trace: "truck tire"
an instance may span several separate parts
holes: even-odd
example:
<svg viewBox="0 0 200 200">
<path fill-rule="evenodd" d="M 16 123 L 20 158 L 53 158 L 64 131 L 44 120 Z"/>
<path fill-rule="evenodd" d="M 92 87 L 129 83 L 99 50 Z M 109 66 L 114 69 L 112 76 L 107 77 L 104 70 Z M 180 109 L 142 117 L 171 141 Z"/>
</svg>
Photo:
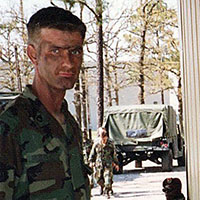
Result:
<svg viewBox="0 0 200 200">
<path fill-rule="evenodd" d="M 118 174 L 123 174 L 123 165 L 119 164 L 119 169 Z"/>
<path fill-rule="evenodd" d="M 113 172 L 115 174 L 123 174 L 123 157 L 121 153 L 117 155 L 119 163 L 119 171 L 116 171 L 114 167 Z"/>
<path fill-rule="evenodd" d="M 185 159 L 182 157 L 180 157 L 177 159 L 178 163 L 179 168 L 180 167 L 184 167 L 185 165 Z"/>
<path fill-rule="evenodd" d="M 163 153 L 162 160 L 162 171 L 172 171 L 173 165 L 172 166 L 173 158 L 173 154 L 171 149 L 168 151 Z"/>
<path fill-rule="evenodd" d="M 182 167 L 180 166 L 185 166 L 185 148 L 183 148 L 183 155 L 177 159 L 178 165 L 178 166 Z"/>
</svg>

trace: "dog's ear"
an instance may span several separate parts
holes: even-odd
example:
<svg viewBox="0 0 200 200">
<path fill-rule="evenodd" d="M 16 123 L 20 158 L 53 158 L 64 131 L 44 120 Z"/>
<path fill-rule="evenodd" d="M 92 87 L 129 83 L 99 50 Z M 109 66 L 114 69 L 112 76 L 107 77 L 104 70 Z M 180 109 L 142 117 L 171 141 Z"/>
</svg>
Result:
<svg viewBox="0 0 200 200">
<path fill-rule="evenodd" d="M 182 184 L 179 178 L 173 178 L 173 179 L 172 183 L 174 188 L 176 188 L 176 190 L 181 191 L 182 188 Z"/>
<path fill-rule="evenodd" d="M 165 189 L 166 185 L 170 185 L 173 181 L 173 178 L 166 178 L 163 182 L 163 186 Z"/>
</svg>

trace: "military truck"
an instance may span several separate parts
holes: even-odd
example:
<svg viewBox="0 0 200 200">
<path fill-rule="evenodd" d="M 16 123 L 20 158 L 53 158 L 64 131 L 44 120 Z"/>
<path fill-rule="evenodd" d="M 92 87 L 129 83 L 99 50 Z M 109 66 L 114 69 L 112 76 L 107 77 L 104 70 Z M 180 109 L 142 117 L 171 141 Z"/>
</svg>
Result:
<svg viewBox="0 0 200 200">
<path fill-rule="evenodd" d="M 108 132 L 109 136 L 114 142 L 116 149 L 120 165 L 120 173 L 124 172 L 123 171 L 123 167 L 133 161 L 141 162 L 144 161 L 149 160 L 157 164 L 161 164 L 162 168 L 162 171 L 171 171 L 173 167 L 173 159 L 177 159 L 179 167 L 185 165 L 184 139 L 180 131 L 180 127 L 177 123 L 176 113 L 172 106 L 168 105 L 163 105 L 155 104 L 149 105 L 145 104 L 143 105 L 115 106 L 109 107 L 105 110 L 104 121 L 104 125 Z"/>
</svg>

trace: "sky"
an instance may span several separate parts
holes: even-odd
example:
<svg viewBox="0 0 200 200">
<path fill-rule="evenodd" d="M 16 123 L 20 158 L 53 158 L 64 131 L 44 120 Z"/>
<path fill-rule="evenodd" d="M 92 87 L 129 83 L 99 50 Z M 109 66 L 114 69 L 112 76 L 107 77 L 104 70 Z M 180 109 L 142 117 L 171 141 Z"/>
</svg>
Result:
<svg viewBox="0 0 200 200">
<path fill-rule="evenodd" d="M 50 6 L 50 0 L 23 0 L 23 2 L 27 17 L 29 18 L 33 13 L 34 12 L 40 8 Z M 126 6 L 130 7 L 130 3 L 131 4 L 135 2 L 132 0 L 109 0 L 109 1 L 112 5 L 113 11 L 117 11 L 119 7 L 121 11 L 121 8 Z M 4 8 L 5 11 L 8 8 L 12 8 L 19 4 L 20 0 L 0 0 L 0 4 L 2 8 Z M 165 1 L 169 6 L 173 8 L 177 8 L 177 1 L 175 0 L 165 0 Z M 54 0 L 53 2 L 57 5 L 62 5 L 64 4 L 58 1 Z M 19 3 L 16 3 L 17 2 Z"/>
<path fill-rule="evenodd" d="M 23 4 L 25 9 L 25 13 L 28 18 L 37 10 L 40 8 L 45 7 L 51 6 L 50 1 L 51 0 L 23 0 Z M 19 5 L 20 0 L 0 0 L 0 4 L 4 9 L 5 10 L 11 8 L 16 8 L 17 5 Z M 55 3 L 58 5 L 59 5 L 59 3 Z M 60 4 L 61 6 L 61 3 Z"/>
</svg>

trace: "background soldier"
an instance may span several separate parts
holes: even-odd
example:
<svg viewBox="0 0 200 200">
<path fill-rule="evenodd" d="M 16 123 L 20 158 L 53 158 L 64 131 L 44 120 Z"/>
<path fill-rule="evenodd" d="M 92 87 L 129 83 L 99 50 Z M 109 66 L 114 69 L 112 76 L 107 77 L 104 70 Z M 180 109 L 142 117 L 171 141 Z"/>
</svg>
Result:
<svg viewBox="0 0 200 200">
<path fill-rule="evenodd" d="M 100 186 L 101 187 L 100 192 L 101 196 L 104 192 L 106 194 L 109 199 L 110 197 L 110 193 L 113 194 L 112 186 L 113 180 L 113 167 L 115 167 L 117 171 L 119 170 L 118 161 L 116 154 L 115 149 L 113 142 L 109 139 L 105 128 L 99 128 L 98 131 L 99 138 L 97 140 L 93 145 L 89 158 L 90 166 L 95 166 L 95 178 L 97 182 Z M 105 191 L 104 189 L 105 186 Z"/>
</svg>

